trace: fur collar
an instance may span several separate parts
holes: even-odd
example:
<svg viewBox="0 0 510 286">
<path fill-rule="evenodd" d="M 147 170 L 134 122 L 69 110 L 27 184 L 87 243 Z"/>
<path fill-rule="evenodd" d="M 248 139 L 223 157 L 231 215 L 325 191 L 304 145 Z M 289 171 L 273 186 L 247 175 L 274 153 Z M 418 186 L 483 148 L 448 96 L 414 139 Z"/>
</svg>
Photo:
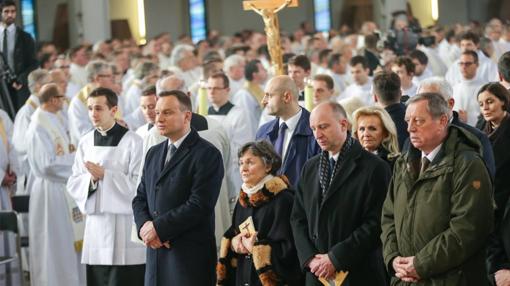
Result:
<svg viewBox="0 0 510 286">
<path fill-rule="evenodd" d="M 258 207 L 264 204 L 269 201 L 276 196 L 281 192 L 286 189 L 288 189 L 289 183 L 286 177 L 282 175 L 283 176 L 278 176 L 273 178 L 264 184 L 263 188 L 261 189 L 250 197 L 243 191 L 241 190 L 239 197 L 239 202 L 241 206 L 245 208 L 250 207 Z"/>
</svg>

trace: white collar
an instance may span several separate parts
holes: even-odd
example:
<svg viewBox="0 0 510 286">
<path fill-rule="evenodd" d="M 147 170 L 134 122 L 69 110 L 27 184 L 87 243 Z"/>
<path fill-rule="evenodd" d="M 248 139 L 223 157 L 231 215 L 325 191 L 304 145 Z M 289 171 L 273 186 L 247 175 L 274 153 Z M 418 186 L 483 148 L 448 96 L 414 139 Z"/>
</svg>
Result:
<svg viewBox="0 0 510 286">
<path fill-rule="evenodd" d="M 5 31 L 6 28 L 8 32 L 14 32 L 16 28 L 15 24 L 14 23 L 8 26 L 6 26 L 6 25 L 2 23 L 2 27 L 1 25 L 3 31 Z"/>
<path fill-rule="evenodd" d="M 422 154 L 421 156 L 422 158 L 425 157 L 430 161 L 428 162 L 433 162 L 433 161 L 439 152 L 443 144 L 444 143 L 441 143 L 428 154 L 425 154 L 422 150 Z"/>
<path fill-rule="evenodd" d="M 115 125 L 116 124 L 114 121 L 114 124 L 112 126 L 105 130 L 101 130 L 99 127 L 95 129 L 101 134 L 101 136 L 105 137 L 103 136 L 107 136 L 107 132 L 111 130 Z"/>
<path fill-rule="evenodd" d="M 329 157 L 330 160 L 332 158 L 336 161 L 334 162 L 338 161 L 338 159 L 340 152 L 335 153 L 337 154 L 332 154 L 332 152 L 328 151 Z"/>
<path fill-rule="evenodd" d="M 248 196 L 249 197 L 257 192 L 264 187 L 265 183 L 269 181 L 274 178 L 274 176 L 270 174 L 268 174 L 260 181 L 255 185 L 253 187 L 249 187 L 247 186 L 243 183 L 241 187 L 244 193 L 246 193 Z"/>
<path fill-rule="evenodd" d="M 180 138 L 174 142 L 170 142 L 172 141 L 169 139 L 168 140 L 168 147 L 173 144 L 177 150 L 179 147 L 188 135 L 189 135 L 191 131 L 190 129 L 187 133 Z"/>
<path fill-rule="evenodd" d="M 280 120 L 279 124 L 285 123 L 286 124 L 289 131 L 291 132 L 296 128 L 302 113 L 302 108 L 300 108 L 299 112 L 294 115 L 286 120 Z"/>
</svg>

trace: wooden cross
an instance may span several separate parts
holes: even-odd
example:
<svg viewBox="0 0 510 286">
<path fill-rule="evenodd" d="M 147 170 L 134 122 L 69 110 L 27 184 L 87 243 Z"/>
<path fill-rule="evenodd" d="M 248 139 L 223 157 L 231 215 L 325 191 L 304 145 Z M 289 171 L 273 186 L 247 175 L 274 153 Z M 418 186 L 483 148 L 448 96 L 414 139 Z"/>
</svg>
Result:
<svg viewBox="0 0 510 286">
<path fill-rule="evenodd" d="M 272 64 L 275 70 L 276 75 L 282 75 L 284 74 L 282 53 L 280 37 L 279 23 L 277 13 L 281 10 L 287 7 L 298 7 L 298 0 L 252 0 L 250 1 L 243 1 L 243 10 L 252 10 L 261 16 L 262 16 L 265 26 L 265 31 L 267 40 L 267 44 Z"/>
</svg>

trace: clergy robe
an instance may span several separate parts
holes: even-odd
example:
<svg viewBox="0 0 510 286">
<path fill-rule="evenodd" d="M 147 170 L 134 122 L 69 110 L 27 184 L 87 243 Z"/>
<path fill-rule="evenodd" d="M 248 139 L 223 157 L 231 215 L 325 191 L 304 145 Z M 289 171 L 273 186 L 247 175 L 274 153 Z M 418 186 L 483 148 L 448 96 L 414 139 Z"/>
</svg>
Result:
<svg viewBox="0 0 510 286">
<path fill-rule="evenodd" d="M 250 84 L 248 81 L 249 85 L 245 85 L 245 87 L 239 90 L 232 98 L 232 102 L 234 105 L 239 107 L 243 110 L 249 115 L 250 119 L 251 132 L 255 135 L 262 112 L 262 107 L 260 102 L 264 96 L 263 87 L 255 84 Z M 258 98 L 257 96 L 255 93 L 258 93 Z"/>
<path fill-rule="evenodd" d="M 85 66 L 81 66 L 71 62 L 69 71 L 70 75 L 70 82 L 71 82 L 76 85 L 80 88 L 84 87 L 87 83 L 88 82 L 87 77 L 87 73 L 86 68 Z"/>
<path fill-rule="evenodd" d="M 493 81 L 499 81 L 498 74 L 497 65 L 489 58 L 484 55 L 482 51 L 477 51 L 479 65 L 477 71 L 477 78 L 481 80 L 486 83 Z M 445 76 L 445 78 L 450 84 L 452 86 L 461 81 L 463 77 L 460 71 L 459 63 L 460 59 L 457 59 L 449 68 Z"/>
<path fill-rule="evenodd" d="M 464 110 L 467 114 L 467 121 L 466 123 L 474 127 L 478 121 L 478 117 L 480 114 L 480 109 L 477 98 L 477 95 L 480 88 L 484 83 L 482 80 L 475 76 L 475 78 L 470 80 L 462 79 L 460 82 L 453 86 L 453 96 L 455 103 L 453 109 L 454 111 Z"/>
<path fill-rule="evenodd" d="M 17 175 L 19 172 L 19 166 L 15 150 L 11 140 L 12 134 L 13 124 L 7 113 L 0 109 L 0 182 L 2 182 L 9 169 Z M 0 266 L 0 286 L 21 285 L 19 263 L 16 259 L 14 262 Z M 11 233 L 0 233 L 0 256 L 14 256 L 16 252 L 15 236 Z M 9 187 L 0 185 L 0 210 L 5 211 L 11 211 L 12 208 L 10 200 L 10 196 L 15 190 L 16 185 Z"/>
<path fill-rule="evenodd" d="M 228 181 L 232 181 L 232 178 L 228 178 L 233 172 L 227 172 L 227 170 L 231 170 L 234 168 L 238 168 L 238 164 L 236 161 L 235 166 L 232 166 L 232 156 L 238 157 L 237 155 L 231 147 L 230 140 L 227 133 L 218 121 L 211 118 L 207 118 L 208 129 L 197 132 L 200 136 L 211 143 L 219 150 L 222 155 L 225 173 L 222 183 L 218 200 L 215 207 L 215 236 L 218 250 L 220 246 L 220 242 L 224 232 L 231 224 L 231 216 L 237 200 L 237 194 L 232 197 L 228 197 L 232 193 L 228 188 Z M 143 154 L 142 158 L 145 158 L 147 153 L 150 148 L 166 140 L 166 137 L 160 135 L 157 127 L 152 127 L 143 138 Z M 139 173 L 141 174 L 145 161 L 142 160 Z M 141 177 L 136 184 L 138 187 Z"/>
<path fill-rule="evenodd" d="M 27 150 L 27 141 L 26 139 L 28 127 L 31 121 L 31 117 L 34 112 L 38 107 L 40 103 L 39 98 L 31 94 L 25 105 L 21 107 L 15 117 L 12 137 L 12 141 L 18 157 L 18 161 L 20 164 L 20 172 L 17 177 L 24 176 L 24 181 L 26 181 L 26 186 L 25 191 L 29 191 L 33 183 L 34 179 L 30 171 L 30 167 L 28 163 Z"/>
<path fill-rule="evenodd" d="M 365 105 L 366 105 L 370 106 L 374 104 L 374 101 L 371 89 L 372 87 L 372 80 L 370 79 L 363 85 L 359 85 L 356 83 L 354 83 L 348 86 L 343 93 L 339 96 L 339 100 L 340 100 L 352 97 L 357 97 L 361 99 Z"/>
<path fill-rule="evenodd" d="M 58 286 L 84 285 L 84 268 L 79 261 L 79 253 L 75 248 L 75 237 L 68 209 L 68 199 L 66 195 L 66 182 L 70 175 L 75 154 L 69 152 L 70 141 L 67 135 L 67 125 L 56 114 L 50 113 L 39 108 L 34 112 L 27 134 L 27 153 L 30 167 L 35 177 L 34 186 L 31 191 L 29 219 L 30 260 L 31 286 L 46 285 Z"/>
<path fill-rule="evenodd" d="M 220 122 L 224 129 L 226 130 L 231 142 L 231 146 L 234 156 L 231 157 L 231 161 L 229 165 L 233 167 L 226 170 L 228 182 L 229 198 L 233 198 L 236 197 L 241 186 L 242 182 L 239 171 L 237 153 L 243 145 L 251 141 L 255 140 L 255 133 L 253 133 L 250 124 L 250 120 L 246 112 L 239 107 L 227 102 L 228 103 L 216 110 L 212 107 L 209 108 L 209 114 L 207 117 L 212 118 Z"/>
<path fill-rule="evenodd" d="M 69 126 L 72 137 L 74 141 L 78 142 L 84 134 L 85 134 L 94 128 L 89 118 L 88 114 L 88 110 L 86 104 L 87 98 L 90 93 L 93 89 L 92 85 L 89 84 L 82 88 L 78 94 L 71 100 L 70 105 L 68 110 Z"/>
<path fill-rule="evenodd" d="M 116 123 L 111 129 L 106 132 L 106 136 L 101 135 L 99 131 L 95 130 L 88 133 L 80 140 L 73 167 L 73 173 L 67 183 L 67 190 L 82 212 L 87 215 L 84 237 L 84 241 L 81 262 L 87 265 L 88 285 L 107 285 L 100 283 L 94 283 L 89 274 L 98 265 L 121 266 L 113 272 L 108 276 L 113 278 L 112 273 L 117 273 L 120 277 L 114 277 L 118 281 L 130 281 L 131 285 L 143 285 L 143 279 L 145 259 L 145 246 L 131 241 L 131 228 L 133 220 L 131 202 L 136 192 L 136 182 L 139 176 L 139 166 L 142 159 L 142 138 Z M 90 174 L 83 164 L 88 161 L 99 164 L 105 168 L 104 178 L 98 181 L 96 188 L 92 187 Z M 138 265 L 138 267 L 123 267 L 127 265 Z"/>
</svg>

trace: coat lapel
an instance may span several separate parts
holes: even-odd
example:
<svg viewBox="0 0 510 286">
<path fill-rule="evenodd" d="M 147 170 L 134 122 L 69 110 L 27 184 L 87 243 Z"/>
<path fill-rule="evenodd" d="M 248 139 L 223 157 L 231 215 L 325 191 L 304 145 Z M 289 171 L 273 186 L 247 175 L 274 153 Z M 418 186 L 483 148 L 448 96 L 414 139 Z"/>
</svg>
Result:
<svg viewBox="0 0 510 286">
<path fill-rule="evenodd" d="M 199 137 L 198 133 L 193 129 L 192 129 L 189 135 L 184 140 L 168 163 L 162 170 L 158 177 L 157 181 L 161 180 L 161 179 L 179 164 L 187 155 L 190 151 L 191 146 L 195 144 Z M 163 164 L 166 157 L 166 153 L 161 155 L 161 160 L 163 160 Z M 168 141 L 165 141 L 167 145 L 168 145 Z M 167 149 L 167 147 L 164 148 Z"/>
<path fill-rule="evenodd" d="M 323 200 L 323 204 L 334 194 L 339 191 L 344 183 L 351 175 L 355 169 L 357 165 L 357 159 L 360 155 L 362 151 L 361 146 L 356 140 L 346 156 L 345 160 L 342 165 L 341 168 L 333 179 L 327 191 Z"/>
</svg>

